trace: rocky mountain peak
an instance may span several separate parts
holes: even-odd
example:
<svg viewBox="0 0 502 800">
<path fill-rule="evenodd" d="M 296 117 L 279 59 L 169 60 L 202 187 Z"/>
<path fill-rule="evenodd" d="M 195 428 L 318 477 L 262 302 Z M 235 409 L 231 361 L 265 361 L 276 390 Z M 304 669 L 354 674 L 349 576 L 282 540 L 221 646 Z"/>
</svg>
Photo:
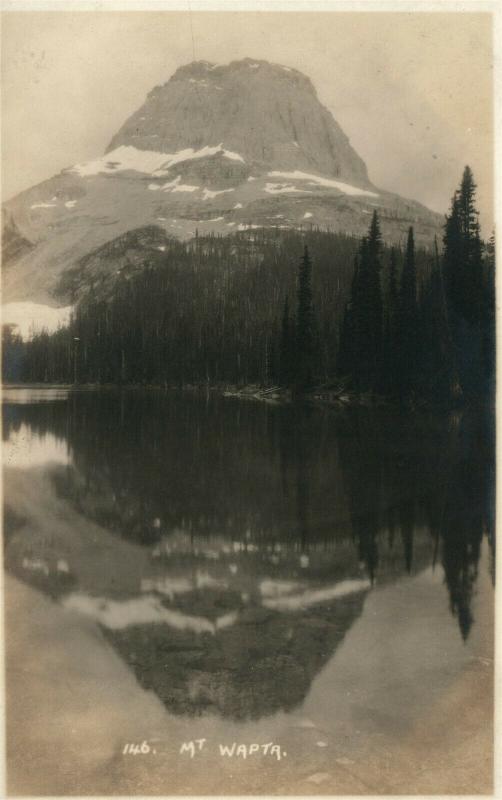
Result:
<svg viewBox="0 0 502 800">
<path fill-rule="evenodd" d="M 113 138 L 107 152 L 126 146 L 169 154 L 188 148 L 196 150 L 221 144 L 226 150 L 239 154 L 250 171 L 281 170 L 303 170 L 369 187 L 366 167 L 329 111 L 320 103 L 310 79 L 294 68 L 247 58 L 224 65 L 198 60 L 179 68 L 166 84 L 152 89 L 142 107 L 132 114 Z"/>
<path fill-rule="evenodd" d="M 211 80 L 216 80 L 233 76 L 238 76 L 247 80 L 251 79 L 259 81 L 274 78 L 279 80 L 286 81 L 307 87 L 315 94 L 315 89 L 310 79 L 298 70 L 288 66 L 272 63 L 262 59 L 247 58 L 233 61 L 226 64 L 220 64 L 202 60 L 191 62 L 178 68 L 168 82 L 193 78 Z"/>
</svg>

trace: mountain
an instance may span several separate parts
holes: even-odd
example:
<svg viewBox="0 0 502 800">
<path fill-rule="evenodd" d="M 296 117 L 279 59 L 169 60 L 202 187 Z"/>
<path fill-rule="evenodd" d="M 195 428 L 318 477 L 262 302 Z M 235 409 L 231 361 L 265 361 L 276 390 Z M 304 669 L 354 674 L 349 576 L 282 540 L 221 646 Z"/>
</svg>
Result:
<svg viewBox="0 0 502 800">
<path fill-rule="evenodd" d="M 225 234 L 261 227 L 290 228 L 317 226 L 359 235 L 366 231 L 373 209 L 379 210 L 384 238 L 401 243 L 409 225 L 414 224 L 417 241 L 430 242 L 442 223 L 441 217 L 419 204 L 373 186 L 365 165 L 329 111 L 319 101 L 311 81 L 294 68 L 246 59 L 222 66 L 199 61 L 179 68 L 166 84 L 153 88 L 146 100 L 113 137 L 105 154 L 90 162 L 77 164 L 6 202 L 3 208 L 4 302 L 26 307 L 26 302 L 63 307 L 73 299 L 65 293 L 65 274 L 96 250 L 130 231 L 157 226 L 161 238 L 191 239 L 197 232 Z"/>
</svg>

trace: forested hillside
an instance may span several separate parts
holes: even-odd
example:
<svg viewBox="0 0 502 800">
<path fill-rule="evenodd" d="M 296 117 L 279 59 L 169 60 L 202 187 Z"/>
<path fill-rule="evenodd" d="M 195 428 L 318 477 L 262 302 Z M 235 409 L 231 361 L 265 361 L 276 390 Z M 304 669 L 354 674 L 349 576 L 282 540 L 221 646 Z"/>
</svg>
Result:
<svg viewBox="0 0 502 800">
<path fill-rule="evenodd" d="M 156 228 L 130 232 L 92 254 L 67 275 L 64 291 L 79 299 L 70 326 L 51 335 L 43 331 L 23 344 L 11 329 L 4 331 L 4 376 L 5 380 L 105 384 L 153 384 L 182 387 L 188 384 L 279 385 L 298 394 L 333 383 L 358 393 L 374 393 L 406 399 L 420 397 L 448 399 L 486 395 L 493 380 L 495 307 L 494 284 L 494 241 L 482 242 L 474 202 L 475 183 L 468 167 L 445 222 L 444 239 L 429 251 L 415 248 L 413 227 L 402 247 L 387 247 L 381 237 L 379 218 L 375 209 L 367 235 L 361 239 L 314 229 L 309 231 L 253 230 L 226 237 L 198 235 L 188 243 L 170 239 L 159 245 Z"/>
</svg>

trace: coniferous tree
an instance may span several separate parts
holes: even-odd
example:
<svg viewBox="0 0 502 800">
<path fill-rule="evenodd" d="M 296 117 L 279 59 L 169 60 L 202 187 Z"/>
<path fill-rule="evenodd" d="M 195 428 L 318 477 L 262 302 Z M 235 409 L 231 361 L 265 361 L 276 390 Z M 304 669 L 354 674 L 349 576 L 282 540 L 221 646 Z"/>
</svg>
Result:
<svg viewBox="0 0 502 800">
<path fill-rule="evenodd" d="M 482 248 L 478 218 L 474 202 L 476 186 L 470 168 L 466 165 L 460 187 L 453 197 L 451 209 L 446 221 L 444 237 L 444 270 L 446 279 L 448 310 L 454 348 L 454 352 L 462 392 L 468 397 L 479 394 L 483 387 L 482 323 L 483 315 L 483 269 Z"/>
<path fill-rule="evenodd" d="M 371 335 L 371 326 L 369 276 L 369 266 L 368 243 L 367 237 L 363 237 L 359 253 L 357 272 L 354 276 L 353 291 L 351 298 L 352 306 L 353 359 L 352 372 L 355 387 L 359 389 L 367 389 L 368 360 L 369 356 L 368 348 Z"/>
<path fill-rule="evenodd" d="M 435 256 L 430 276 L 423 289 L 419 311 L 419 325 L 420 347 L 417 367 L 416 384 L 419 393 L 436 401 L 443 402 L 458 395 L 458 381 L 447 312 L 441 263 L 436 246 Z"/>
<path fill-rule="evenodd" d="M 300 263 L 298 277 L 298 295 L 296 323 L 296 354 L 295 389 L 299 394 L 307 390 L 313 385 L 314 337 L 314 324 L 311 281 L 312 277 L 312 267 L 308 247 L 305 246 L 303 256 Z"/>
<path fill-rule="evenodd" d="M 315 305 L 312 303 L 312 357 L 311 361 L 312 367 L 312 373 L 315 380 L 317 382 L 323 373 L 322 350 L 321 333 L 318 321 L 318 316 Z"/>
<path fill-rule="evenodd" d="M 349 302 L 346 307 L 340 332 L 340 341 L 338 365 L 338 373 L 350 377 L 355 388 L 361 391 L 375 390 L 381 381 L 383 333 L 383 308 L 380 281 L 381 262 L 380 258 L 382 243 L 377 213 L 374 212 L 367 238 L 363 237 L 355 267 Z"/>
<path fill-rule="evenodd" d="M 269 342 L 267 382 L 270 384 L 275 385 L 280 382 L 280 338 L 278 332 L 278 326 L 275 324 L 272 331 Z"/>
<path fill-rule="evenodd" d="M 367 279 L 368 299 L 367 303 L 369 314 L 367 353 L 368 368 L 367 372 L 368 388 L 376 389 L 379 381 L 381 367 L 383 324 L 383 309 L 380 280 L 382 240 L 377 212 L 374 210 L 368 238 L 368 272 Z"/>
<path fill-rule="evenodd" d="M 281 334 L 279 360 L 279 381 L 281 386 L 288 387 L 292 385 L 293 379 L 293 371 L 294 341 L 295 337 L 294 322 L 290 316 L 289 303 L 289 297 L 287 294 L 284 303 L 281 330 Z"/>
<path fill-rule="evenodd" d="M 450 212 L 446 218 L 443 239 L 443 261 L 448 305 L 452 313 L 458 313 L 462 306 L 462 273 L 463 251 L 462 231 L 461 227 L 459 194 L 457 190 L 452 199 Z"/>
<path fill-rule="evenodd" d="M 495 340 L 496 332 L 495 328 L 496 316 L 495 273 L 495 235 L 493 232 L 486 246 L 484 265 L 484 273 L 482 297 L 482 348 L 483 370 L 483 379 L 485 394 L 493 400 L 495 392 Z"/>
<path fill-rule="evenodd" d="M 417 289 L 415 259 L 415 248 L 413 227 L 410 227 L 408 232 L 407 243 L 404 265 L 401 280 L 401 288 L 400 293 L 401 305 L 404 313 L 410 317 L 416 315 L 417 307 Z"/>
<path fill-rule="evenodd" d="M 354 308 L 357 298 L 359 279 L 359 259 L 357 255 L 354 260 L 354 270 L 352 279 L 350 295 L 345 307 L 339 331 L 339 340 L 337 360 L 337 372 L 339 376 L 345 378 L 352 377 L 354 373 L 356 357 L 356 347 L 355 324 Z"/>
<path fill-rule="evenodd" d="M 382 388 L 385 393 L 394 394 L 397 386 L 398 370 L 397 348 L 398 344 L 398 319 L 399 303 L 396 249 L 391 247 L 388 280 L 387 299 L 384 317 L 383 350 L 382 361 L 383 365 Z"/>
<path fill-rule="evenodd" d="M 379 382 L 382 362 L 383 311 L 380 278 L 381 262 L 380 257 L 382 244 L 378 216 L 375 210 L 373 215 L 368 235 L 362 242 L 358 274 L 358 279 L 355 285 L 355 295 L 353 299 L 355 347 L 355 384 L 361 391 L 375 390 Z"/>
<path fill-rule="evenodd" d="M 413 390 L 417 372 L 418 346 L 418 314 L 414 235 L 413 228 L 409 227 L 408 233 L 404 264 L 402 272 L 399 299 L 398 324 L 396 333 L 399 356 L 398 361 L 398 384 L 401 397 L 409 397 Z"/>
<path fill-rule="evenodd" d="M 25 351 L 25 347 L 22 338 L 16 329 L 16 326 L 11 324 L 2 324 L 2 378 L 4 382 L 14 382 L 22 380 L 23 376 L 23 362 Z"/>
<path fill-rule="evenodd" d="M 374 338 L 374 356 L 377 363 L 380 357 L 382 334 L 383 310 L 380 279 L 382 240 L 378 216 L 374 210 L 368 238 L 368 252 L 370 272 L 369 274 L 370 280 L 371 304 L 372 320 L 371 318 L 372 331 Z"/>
<path fill-rule="evenodd" d="M 481 301 L 483 277 L 482 252 L 478 214 L 474 204 L 476 187 L 471 169 L 466 165 L 463 175 L 459 195 L 460 222 L 463 241 L 463 258 L 462 271 L 463 275 L 462 298 L 462 313 L 471 324 L 479 324 L 481 312 Z"/>
<path fill-rule="evenodd" d="M 387 316 L 391 323 L 391 327 L 395 324 L 398 310 L 398 289 L 397 266 L 397 261 L 396 250 L 392 246 L 390 256 L 389 278 L 388 301 L 388 312 Z"/>
</svg>

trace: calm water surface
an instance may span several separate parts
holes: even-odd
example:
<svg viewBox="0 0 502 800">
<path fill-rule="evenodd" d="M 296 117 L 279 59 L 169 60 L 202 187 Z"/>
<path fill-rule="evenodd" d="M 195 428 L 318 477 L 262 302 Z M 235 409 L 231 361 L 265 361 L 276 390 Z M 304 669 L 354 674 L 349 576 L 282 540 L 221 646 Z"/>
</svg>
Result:
<svg viewBox="0 0 502 800">
<path fill-rule="evenodd" d="M 173 392 L 86 392 L 6 390 L 3 404 L 9 782 L 12 793 L 41 794 L 299 793 L 308 794 L 487 792 L 491 784 L 491 713 L 494 534 L 492 421 L 487 413 L 403 415 L 366 409 L 330 411 Z M 206 740 L 193 758 L 180 746 L 202 737 Z M 149 753 L 124 753 L 125 746 L 147 740 Z M 245 745 L 234 757 L 220 754 L 220 745 Z"/>
</svg>

